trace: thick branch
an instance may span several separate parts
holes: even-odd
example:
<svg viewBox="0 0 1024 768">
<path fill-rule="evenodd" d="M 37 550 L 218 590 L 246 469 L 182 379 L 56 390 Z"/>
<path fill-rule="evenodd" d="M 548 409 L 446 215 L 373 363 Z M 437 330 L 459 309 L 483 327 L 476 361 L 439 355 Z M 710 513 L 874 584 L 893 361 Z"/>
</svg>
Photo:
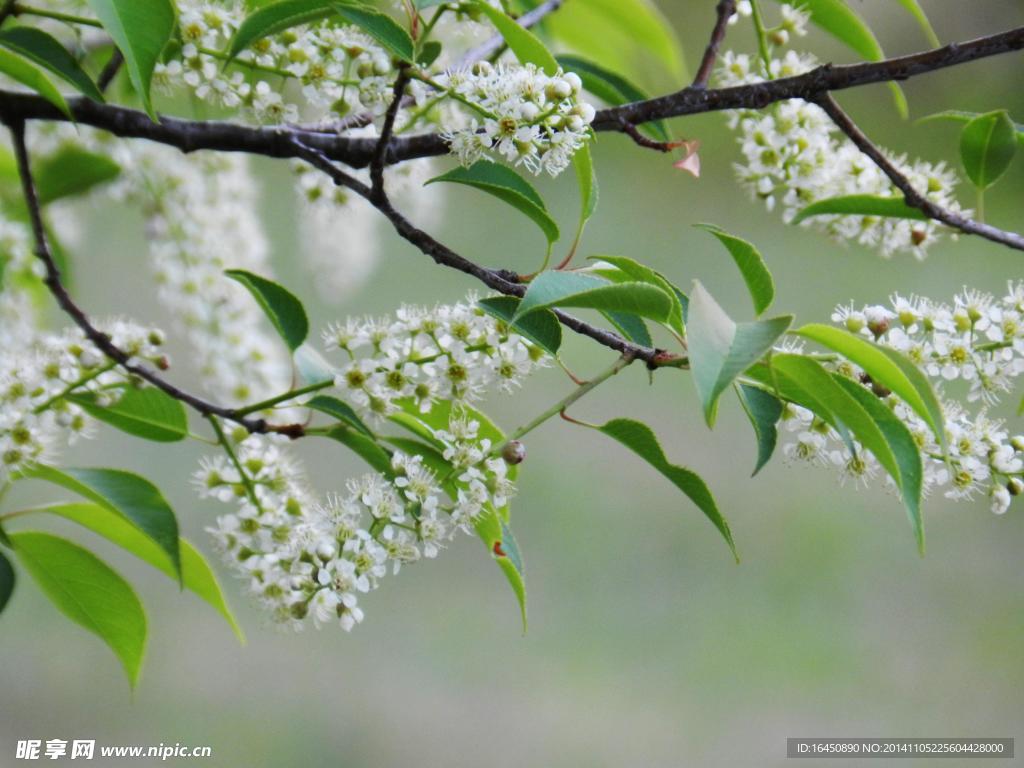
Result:
<svg viewBox="0 0 1024 768">
<path fill-rule="evenodd" d="M 921 211 L 928 217 L 968 234 L 973 234 L 1018 250 L 1024 250 L 1024 237 L 969 218 L 939 206 L 929 200 L 917 190 L 906 176 L 860 129 L 839 105 L 831 95 L 823 94 L 815 100 L 822 107 L 841 131 L 878 167 L 903 194 L 908 205 Z"/>
<path fill-rule="evenodd" d="M 812 101 L 822 93 L 887 81 L 900 80 L 1024 48 L 1024 26 L 1005 32 L 920 53 L 881 61 L 842 66 L 824 65 L 802 75 L 722 89 L 691 87 L 662 97 L 598 111 L 592 127 L 599 131 L 624 131 L 624 126 L 698 113 L 734 109 L 760 109 L 772 103 L 794 98 Z M 369 166 L 377 145 L 376 139 L 349 137 L 288 127 L 254 127 L 226 122 L 190 121 L 166 116 L 156 124 L 143 112 L 110 105 L 101 105 L 81 97 L 68 99 L 69 106 L 78 123 L 96 127 L 121 137 L 145 139 L 174 146 L 185 152 L 203 149 L 244 152 L 272 157 L 296 157 L 296 140 L 332 160 L 358 168 Z M 67 121 L 67 117 L 43 98 L 32 94 L 0 90 L 0 116 L 6 122 L 29 120 Z M 391 164 L 411 159 L 445 154 L 448 147 L 440 135 L 431 133 L 393 139 L 385 161 Z"/>
<path fill-rule="evenodd" d="M 147 367 L 132 362 L 132 357 L 114 344 L 109 336 L 95 327 L 81 308 L 73 301 L 62 282 L 60 273 L 49 247 L 24 136 L 24 124 L 19 122 L 8 124 L 12 137 L 22 189 L 32 229 L 36 254 L 45 267 L 44 281 L 60 307 L 75 323 L 97 348 L 123 369 L 160 389 L 170 396 L 188 405 L 204 416 L 218 416 L 241 425 L 251 432 L 259 433 L 276 432 L 293 437 L 302 436 L 303 425 L 271 425 L 260 419 L 250 419 L 239 415 L 236 411 L 210 403 L 172 385 Z"/>
</svg>

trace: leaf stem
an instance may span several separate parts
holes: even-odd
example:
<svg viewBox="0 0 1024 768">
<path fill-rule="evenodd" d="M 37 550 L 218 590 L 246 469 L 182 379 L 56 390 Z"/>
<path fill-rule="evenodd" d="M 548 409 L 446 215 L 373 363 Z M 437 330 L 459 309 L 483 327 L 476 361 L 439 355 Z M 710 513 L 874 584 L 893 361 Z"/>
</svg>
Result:
<svg viewBox="0 0 1024 768">
<path fill-rule="evenodd" d="M 256 493 L 255 485 L 243 467 L 236 453 L 216 416 L 210 414 L 206 416 L 210 422 L 216 434 L 218 442 L 228 456 L 230 461 L 239 473 L 240 479 L 251 501 L 260 513 L 264 511 Z"/>
<path fill-rule="evenodd" d="M 757 36 L 759 53 L 765 68 L 765 73 L 766 79 L 771 79 L 770 67 L 771 57 L 767 37 L 767 32 L 760 9 L 759 0 L 751 0 L 752 17 Z"/>
<path fill-rule="evenodd" d="M 622 354 L 613 365 L 592 379 L 581 384 L 567 396 L 556 403 L 528 423 L 515 430 L 508 438 L 506 442 L 518 440 L 551 418 L 559 414 L 604 382 L 632 363 L 636 357 L 629 354 Z M 491 450 L 491 457 L 499 455 L 504 447 L 503 443 Z"/>
<path fill-rule="evenodd" d="M 13 11 L 14 15 L 30 15 L 62 21 L 71 24 L 75 24 L 100 28 L 103 26 L 98 20 L 76 15 L 27 6 L 16 2 L 13 6 Z"/>
<path fill-rule="evenodd" d="M 267 409 L 274 406 L 300 396 L 325 389 L 333 386 L 334 380 L 324 380 L 326 381 L 317 382 L 298 389 L 291 390 L 280 395 L 237 409 L 236 413 L 243 416 Z"/>
</svg>

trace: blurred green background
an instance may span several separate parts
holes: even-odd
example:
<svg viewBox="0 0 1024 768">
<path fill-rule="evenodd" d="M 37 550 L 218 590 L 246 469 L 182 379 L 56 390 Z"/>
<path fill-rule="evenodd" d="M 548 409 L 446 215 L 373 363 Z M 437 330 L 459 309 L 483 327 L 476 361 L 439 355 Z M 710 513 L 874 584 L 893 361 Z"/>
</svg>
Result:
<svg viewBox="0 0 1024 768">
<path fill-rule="evenodd" d="M 211 745 L 210 766 L 783 766 L 786 736 L 1020 736 L 1024 703 L 1024 577 L 1020 564 L 1024 509 L 993 517 L 984 502 L 951 504 L 937 497 L 927 502 L 928 555 L 920 559 L 900 504 L 884 493 L 840 487 L 833 473 L 773 463 L 751 481 L 755 450 L 750 428 L 735 401 L 726 401 L 716 431 L 706 430 L 689 378 L 665 371 L 650 385 L 637 365 L 577 406 L 576 415 L 590 421 L 626 415 L 654 425 L 670 457 L 703 473 L 731 521 L 743 562 L 736 566 L 712 526 L 660 476 L 610 441 L 556 420 L 531 435 L 513 516 L 526 564 L 532 623 L 523 637 L 513 597 L 479 542 L 463 536 L 439 560 L 410 568 L 363 601 L 368 618 L 351 636 L 333 628 L 294 635 L 275 632 L 246 601 L 239 582 L 225 574 L 223 583 L 249 634 L 244 648 L 209 608 L 129 556 L 88 540 L 139 588 L 148 608 L 152 634 L 141 686 L 131 694 L 114 657 L 98 640 L 62 617 L 25 578 L 0 621 L 0 765 L 11 765 L 17 738 L 92 738 L 103 744 Z M 684 285 L 699 277 L 734 316 L 748 318 L 749 303 L 735 267 L 715 240 L 689 224 L 708 220 L 758 243 L 777 279 L 777 307 L 805 321 L 826 319 L 836 302 L 881 302 L 893 291 L 947 298 L 965 284 L 995 291 L 1022 274 L 1020 255 L 970 237 L 935 248 L 924 265 L 905 257 L 891 261 L 786 226 L 746 198 L 733 182 L 734 141 L 720 114 L 675 121 L 676 133 L 702 140 L 703 175 L 697 181 L 620 136 L 601 135 L 595 151 L 602 195 L 599 213 L 587 233 L 583 253 L 621 253 L 650 263 Z M 283 165 L 261 162 L 277 277 L 308 298 L 316 327 L 345 314 L 378 313 L 402 303 L 458 299 L 474 286 L 461 275 L 438 268 L 389 233 L 375 279 L 360 295 L 335 307 L 316 299 L 312 277 L 297 267 L 294 203 Z M 91 310 L 169 324 L 153 300 L 137 213 L 95 203 L 85 209 L 91 225 L 76 259 L 80 296 Z M 202 445 L 153 446 L 104 430 L 98 439 L 75 448 L 68 461 L 131 467 L 154 478 L 176 506 L 185 533 L 209 553 L 205 527 L 220 508 L 197 500 L 187 483 Z M 480 262 L 528 271 L 539 261 L 540 238 L 516 213 L 470 190 L 450 189 L 441 239 Z M 949 107 L 980 111 L 1005 107 L 1024 120 L 1021 55 L 1010 55 L 910 81 L 905 86 L 914 118 Z M 935 160 L 956 157 L 957 130 L 952 124 L 899 122 L 885 87 L 870 87 L 840 97 L 872 137 L 894 149 Z M 1021 2 L 933 0 L 924 3 L 942 40 L 964 39 L 1024 23 Z M 548 369 L 515 397 L 492 397 L 487 408 L 510 429 L 570 390 L 564 374 Z M 927 43 L 897 2 L 857 0 L 890 54 L 919 50 Z M 361 467 L 335 443 L 310 441 L 298 446 L 321 493 L 333 490 Z M 662 1 L 695 68 L 713 18 L 713 0 Z M 989 220 L 1020 229 L 1024 160 L 988 196 Z M 572 337 L 564 353 L 569 365 L 584 376 L 608 365 L 609 352 Z M 569 174 L 540 188 L 567 228 L 576 212 L 575 183 Z M 814 31 L 802 46 L 837 62 L 853 57 Z M 728 45 L 754 50 L 746 28 L 732 28 Z M 10 503 L 46 493 L 26 487 Z"/>
</svg>

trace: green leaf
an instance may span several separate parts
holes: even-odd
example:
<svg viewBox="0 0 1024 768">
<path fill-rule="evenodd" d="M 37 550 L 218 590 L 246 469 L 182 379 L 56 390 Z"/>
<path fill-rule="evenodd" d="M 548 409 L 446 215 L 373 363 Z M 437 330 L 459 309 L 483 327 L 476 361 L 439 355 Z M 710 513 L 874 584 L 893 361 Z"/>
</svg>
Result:
<svg viewBox="0 0 1024 768">
<path fill-rule="evenodd" d="M 388 452 L 381 447 L 372 439 L 350 427 L 338 426 L 323 435 L 344 445 L 366 461 L 376 471 L 386 474 L 391 473 L 391 458 Z"/>
<path fill-rule="evenodd" d="M 325 359 L 321 353 L 307 342 L 299 346 L 292 355 L 298 380 L 301 386 L 311 385 L 333 380 L 337 370 Z"/>
<path fill-rule="evenodd" d="M 902 196 L 882 196 L 862 194 L 856 194 L 829 198 L 817 201 L 807 206 L 797 213 L 791 223 L 798 224 L 811 217 L 821 215 L 833 215 L 899 218 L 921 220 L 928 218 L 920 209 L 909 206 Z"/>
<path fill-rule="evenodd" d="M 491 544 L 490 549 L 512 588 L 519 604 L 524 634 L 527 630 L 527 599 L 524 574 L 524 565 L 517 541 L 507 522 L 499 517 L 500 535 L 497 545 Z"/>
<path fill-rule="evenodd" d="M 528 30 L 522 27 L 513 19 L 506 14 L 484 2 L 477 1 L 475 5 L 475 9 L 486 15 L 522 64 L 532 63 L 549 75 L 554 75 L 558 70 L 558 64 L 554 57 L 541 40 Z"/>
<path fill-rule="evenodd" d="M 660 88 L 669 83 L 679 87 L 688 79 L 681 46 L 671 24 L 660 11 L 657 4 L 651 0 L 575 0 L 566 4 L 546 20 L 545 25 L 552 36 L 573 51 L 592 61 L 601 62 L 601 66 L 633 81 Z"/>
<path fill-rule="evenodd" d="M 600 313 L 609 321 L 624 338 L 636 344 L 647 347 L 653 347 L 653 340 L 644 320 L 634 315 L 618 312 L 604 311 Z"/>
<path fill-rule="evenodd" d="M 917 0 L 897 0 L 914 18 L 924 33 L 929 43 L 933 48 L 937 48 L 941 46 L 941 42 L 935 32 L 927 16 Z"/>
<path fill-rule="evenodd" d="M 689 469 L 669 463 L 655 435 L 649 427 L 638 421 L 621 419 L 614 419 L 599 427 L 599 431 L 616 440 L 648 462 L 653 467 L 667 478 L 693 502 L 717 528 L 726 541 L 734 557 L 739 560 L 728 523 L 719 511 L 712 493 L 701 477 Z"/>
<path fill-rule="evenodd" d="M 336 9 L 335 0 L 281 0 L 268 4 L 262 4 L 246 17 L 239 26 L 232 39 L 228 48 L 228 58 L 232 59 L 255 41 L 286 30 L 293 27 L 318 21 L 333 15 Z"/>
<path fill-rule="evenodd" d="M 86 503 L 66 503 L 46 506 L 36 511 L 53 514 L 78 524 L 119 546 L 159 570 L 172 579 L 178 579 L 174 566 L 167 553 L 122 517 L 103 506 Z M 227 621 L 240 642 L 245 642 L 244 634 L 230 610 L 213 570 L 199 551 L 189 542 L 182 538 L 179 542 L 181 557 L 181 576 L 183 585 L 210 605 Z"/>
<path fill-rule="evenodd" d="M 549 214 L 541 197 L 529 183 L 508 167 L 482 159 L 469 168 L 457 167 L 446 173 L 429 180 L 426 184 L 441 182 L 461 184 L 476 188 L 494 196 L 515 208 L 532 220 L 542 231 L 549 244 L 558 240 L 560 235 L 558 225 Z"/>
<path fill-rule="evenodd" d="M 759 316 L 770 306 L 774 298 L 775 290 L 773 278 L 757 248 L 747 241 L 731 235 L 715 225 L 703 223 L 693 225 L 708 232 L 717 238 L 725 247 L 733 258 L 745 281 L 753 302 L 755 313 Z"/>
<path fill-rule="evenodd" d="M 926 422 L 940 444 L 945 444 L 945 433 L 942 408 L 928 379 L 912 361 L 895 351 L 872 343 L 843 329 L 823 324 L 809 324 L 800 328 L 796 333 L 837 352 L 863 369 L 874 381 L 892 391 Z"/>
<path fill-rule="evenodd" d="M 98 405 L 94 393 L 70 394 L 67 399 L 79 405 L 93 417 L 131 435 L 158 442 L 175 442 L 184 439 L 188 434 L 187 415 L 181 403 L 155 387 L 142 387 L 126 386 L 119 401 L 109 406 Z"/>
<path fill-rule="evenodd" d="M 116 178 L 120 173 L 120 166 L 107 155 L 91 152 L 70 145 L 62 148 L 52 155 L 36 163 L 35 176 L 38 197 L 41 204 L 46 204 L 62 198 L 83 194 L 94 187 Z"/>
<path fill-rule="evenodd" d="M 96 85 L 59 41 L 39 28 L 19 25 L 0 31 L 0 45 L 28 59 L 66 81 L 82 93 L 97 102 L 103 102 L 104 98 Z"/>
<path fill-rule="evenodd" d="M 752 476 L 756 475 L 767 463 L 773 455 L 777 442 L 778 433 L 777 424 L 783 412 L 783 404 L 779 399 L 762 389 L 738 383 L 735 387 L 737 395 L 747 415 L 754 430 L 758 445 L 758 457 Z"/>
<path fill-rule="evenodd" d="M 408 32 L 389 16 L 366 6 L 348 2 L 336 3 L 334 7 L 338 15 L 346 21 L 359 27 L 392 55 L 406 62 L 412 62 L 415 56 L 414 43 Z"/>
<path fill-rule="evenodd" d="M 673 298 L 659 288 L 640 282 L 611 283 L 596 277 L 579 273 L 560 271 L 545 271 L 533 279 L 516 312 L 516 320 L 540 308 L 569 307 L 586 308 L 639 315 L 663 323 L 669 321 L 673 308 Z"/>
<path fill-rule="evenodd" d="M 156 121 L 156 116 L 151 104 L 150 90 L 153 71 L 163 50 L 174 34 L 177 20 L 175 7 L 171 0 L 148 0 L 143 3 L 138 0 L 87 0 L 88 4 L 124 56 L 130 79 L 141 99 L 146 112 Z"/>
<path fill-rule="evenodd" d="M 13 592 L 16 581 L 16 576 L 12 566 L 4 554 L 0 551 L 0 613 L 2 613 L 8 602 Z"/>
<path fill-rule="evenodd" d="M 551 355 L 556 356 L 562 342 L 562 326 L 551 311 L 536 311 L 513 323 L 513 318 L 520 303 L 520 299 L 508 296 L 496 296 L 477 301 L 478 305 L 487 313 L 509 325 L 511 329 Z"/>
<path fill-rule="evenodd" d="M 580 195 L 581 207 L 573 248 L 573 252 L 580 241 L 586 225 L 595 212 L 599 199 L 599 189 L 594 168 L 592 154 L 588 143 L 584 143 L 573 155 L 572 161 Z"/>
<path fill-rule="evenodd" d="M 650 96 L 622 76 L 591 61 L 571 54 L 556 55 L 556 59 L 563 70 L 576 73 L 580 78 L 585 89 L 609 106 L 614 106 L 648 100 Z M 668 142 L 671 138 L 663 120 L 640 124 L 639 129 L 651 134 L 656 140 Z"/>
<path fill-rule="evenodd" d="M 901 496 L 913 529 L 920 554 L 924 554 L 925 544 L 921 506 L 923 479 L 922 459 L 918 446 L 909 430 L 878 397 L 862 386 L 844 377 L 833 375 L 838 383 L 861 404 L 881 430 L 892 451 L 898 466 Z"/>
<path fill-rule="evenodd" d="M 348 404 L 334 397 L 322 395 L 318 395 L 305 403 L 305 407 L 327 414 L 335 418 L 360 432 L 368 438 L 373 439 L 374 435 L 356 413 Z"/>
<path fill-rule="evenodd" d="M 702 402 L 706 423 L 713 427 L 717 414 L 717 404 L 722 393 L 737 377 L 765 355 L 791 324 L 793 316 L 785 316 L 749 323 L 735 324 L 699 282 L 695 281 L 690 297 L 688 317 L 688 349 L 693 379 Z"/>
<path fill-rule="evenodd" d="M 19 562 L 55 605 L 69 618 L 100 637 L 119 658 L 133 687 L 137 683 L 144 652 L 147 630 L 145 613 L 138 597 L 130 585 L 119 575 L 92 553 L 65 539 L 40 532 L 20 532 L 10 535 Z"/>
<path fill-rule="evenodd" d="M 167 554 L 180 580 L 181 562 L 178 526 L 174 513 L 158 489 L 145 478 L 123 470 L 83 468 L 56 468 L 43 465 L 38 465 L 23 472 L 21 476 L 45 481 L 65 488 L 121 516 L 132 523 Z"/>
<path fill-rule="evenodd" d="M 982 115 L 983 113 L 972 112 L 961 110 L 946 110 L 920 118 L 915 122 L 922 123 L 937 120 L 947 120 L 965 124 Z M 1024 144 L 1024 124 L 1013 122 L 1018 144 Z"/>
<path fill-rule="evenodd" d="M 902 477 L 898 464 L 887 439 L 874 419 L 858 400 L 853 397 L 817 362 L 804 356 L 783 354 L 773 357 L 772 366 L 776 377 L 788 379 L 796 387 L 795 391 L 804 393 L 803 397 L 797 397 L 797 402 L 811 410 L 833 425 L 839 423 L 845 426 L 865 449 L 869 450 L 902 490 Z M 783 391 L 787 398 L 793 392 L 792 388 Z"/>
<path fill-rule="evenodd" d="M 842 42 L 868 61 L 879 61 L 886 57 L 875 35 L 861 17 L 842 0 L 779 0 L 779 2 L 800 7 L 810 14 L 811 21 Z M 897 83 L 889 83 L 899 114 L 905 119 L 908 114 L 907 103 L 902 91 Z"/>
<path fill-rule="evenodd" d="M 630 258 L 621 256 L 597 255 L 589 258 L 612 265 L 627 278 L 623 281 L 614 281 L 619 282 L 632 281 L 649 284 L 660 289 L 670 298 L 672 305 L 666 324 L 680 336 L 685 335 L 682 305 L 671 284 L 656 271 Z"/>
<path fill-rule="evenodd" d="M 55 106 L 71 120 L 73 117 L 64 98 L 45 74 L 19 56 L 15 55 L 4 50 L 0 50 L 0 73 L 26 86 L 37 93 Z"/>
<path fill-rule="evenodd" d="M 442 51 L 442 46 L 440 42 L 433 40 L 428 40 L 416 54 L 416 63 L 423 67 L 429 67 L 438 57 Z"/>
<path fill-rule="evenodd" d="M 961 133 L 960 146 L 961 158 L 966 172 L 971 181 L 980 189 L 984 189 L 995 183 L 1009 167 L 1017 148 L 1017 139 L 1014 125 L 1004 109 L 984 114 L 974 118 L 965 125 Z"/>
<path fill-rule="evenodd" d="M 289 348 L 293 353 L 305 341 L 309 330 L 309 324 L 306 312 L 301 302 L 294 294 L 275 282 L 243 270 L 232 269 L 224 271 L 226 275 L 246 287 L 263 310 Z"/>
</svg>

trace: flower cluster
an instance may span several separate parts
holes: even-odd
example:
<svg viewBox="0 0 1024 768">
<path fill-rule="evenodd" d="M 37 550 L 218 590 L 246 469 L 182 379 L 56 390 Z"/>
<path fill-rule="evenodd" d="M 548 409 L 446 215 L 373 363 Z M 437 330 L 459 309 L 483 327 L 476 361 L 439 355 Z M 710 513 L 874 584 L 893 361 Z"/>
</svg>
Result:
<svg viewBox="0 0 1024 768">
<path fill-rule="evenodd" d="M 921 298 L 893 296 L 890 306 L 839 307 L 831 318 L 851 331 L 905 354 L 938 384 L 960 380 L 968 384 L 968 401 L 982 401 L 982 408 L 973 414 L 952 402 L 943 402 L 949 463 L 944 462 L 942 451 L 927 425 L 905 404 L 883 390 L 875 393 L 887 399 L 894 412 L 908 427 L 920 447 L 924 461 L 924 490 L 941 489 L 948 498 L 965 499 L 982 492 L 990 498 L 992 510 L 1000 515 L 1009 508 L 1011 497 L 1024 493 L 1024 435 L 1012 436 L 1000 420 L 990 417 L 986 408 L 1011 388 L 1012 381 L 1024 374 L 1024 283 L 1010 284 L 1006 295 L 999 298 L 966 289 L 950 305 Z M 876 459 L 866 450 L 851 458 L 834 430 L 798 406 L 788 406 L 785 424 L 796 438 L 783 449 L 790 458 L 841 467 L 843 476 L 865 481 L 879 471 Z M 862 370 L 843 360 L 834 369 L 872 386 Z"/>
<path fill-rule="evenodd" d="M 57 334 L 44 334 L 29 345 L 0 347 L 0 485 L 12 474 L 38 463 L 49 461 L 62 443 L 71 443 L 88 432 L 91 422 L 85 410 L 69 397 L 88 398 L 102 407 L 117 403 L 131 380 L 76 328 Z M 167 360 L 160 348 L 163 343 L 163 333 L 121 321 L 103 324 L 102 329 L 119 348 L 127 352 L 134 360 L 150 362 L 162 368 L 167 368 Z"/>
<path fill-rule="evenodd" d="M 335 378 L 335 386 L 365 414 L 379 420 L 396 411 L 399 400 L 410 399 L 425 413 L 439 400 L 469 402 L 479 398 L 487 387 L 495 384 L 504 391 L 510 391 L 547 359 L 543 351 L 483 312 L 470 301 L 428 309 L 404 306 L 391 318 L 351 320 L 329 326 L 322 334 L 328 348 L 343 350 L 348 359 L 339 369 Z"/>
<path fill-rule="evenodd" d="M 250 590 L 277 623 L 298 629 L 309 616 L 317 626 L 337 620 L 347 632 L 363 619 L 359 596 L 376 588 L 387 573 L 398 573 L 402 565 L 433 557 L 461 530 L 468 531 L 479 516 L 505 507 L 515 490 L 503 459 L 494 457 L 490 440 L 479 438 L 479 422 L 453 413 L 448 429 L 434 434 L 453 470 L 446 476 L 437 476 L 419 457 L 393 451 L 390 472 L 369 474 L 347 482 L 346 493 L 319 503 L 307 490 L 299 466 L 270 437 L 246 436 L 236 447 L 231 458 L 221 457 L 205 461 L 194 479 L 202 494 L 226 502 L 237 502 L 237 512 L 219 517 L 212 532 L 228 563 L 249 581 Z"/>
<path fill-rule="evenodd" d="M 838 130 L 820 107 L 797 99 L 772 105 L 768 110 L 740 110 L 729 113 L 729 126 L 737 131 L 743 160 L 735 166 L 738 179 L 754 198 L 762 200 L 768 209 L 781 208 L 784 221 L 789 222 L 805 207 L 819 200 L 848 195 L 903 196 L 879 168 Z M 841 241 L 853 241 L 877 249 L 886 257 L 906 251 L 921 259 L 944 230 L 937 222 L 861 215 L 830 215 L 810 217 L 803 226 L 814 227 Z M 746 84 L 806 73 L 819 64 L 813 55 L 787 51 L 782 57 L 773 59 L 766 73 L 763 63 L 747 54 L 724 53 L 717 73 L 720 83 L 726 86 Z M 954 196 L 957 177 L 943 162 L 910 161 L 905 155 L 888 157 L 926 198 L 945 209 L 962 212 Z M 803 12 L 783 4 L 785 16 L 774 37 L 779 45 L 804 29 L 807 20 Z"/>
<path fill-rule="evenodd" d="M 550 76 L 533 65 L 478 63 L 468 69 L 448 71 L 438 82 L 474 113 L 466 125 L 456 128 L 449 127 L 444 134 L 453 152 L 463 165 L 471 165 L 492 152 L 515 165 L 523 165 L 536 175 L 544 171 L 555 177 L 568 166 L 574 153 L 589 139 L 591 123 L 595 115 L 594 107 L 583 101 L 581 79 L 573 72 L 560 72 Z"/>
<path fill-rule="evenodd" d="M 391 98 L 392 63 L 387 53 L 356 27 L 323 23 L 300 26 L 260 39 L 238 54 L 235 67 L 225 68 L 229 43 L 245 16 L 241 4 L 230 6 L 202 0 L 180 0 L 180 28 L 184 44 L 178 55 L 157 66 L 153 82 L 167 91 L 183 88 L 205 102 L 233 109 L 247 107 L 260 122 L 275 124 L 298 121 L 301 104 L 310 106 L 320 117 L 328 113 L 339 116 L 355 111 L 381 114 Z M 291 93 L 283 86 L 282 82 L 296 82 L 301 93 Z"/>
<path fill-rule="evenodd" d="M 174 150 L 136 142 L 117 142 L 108 149 L 123 168 L 114 195 L 140 203 L 147 214 L 148 245 L 162 303 L 169 309 L 188 337 L 196 366 L 206 387 L 222 402 L 241 404 L 270 395 L 287 386 L 290 375 L 290 364 L 278 342 L 264 329 L 262 312 L 243 288 L 224 276 L 224 269 L 238 268 L 269 275 L 268 247 L 258 215 L 255 184 L 245 159 L 235 155 L 202 153 L 183 157 Z"/>
</svg>

